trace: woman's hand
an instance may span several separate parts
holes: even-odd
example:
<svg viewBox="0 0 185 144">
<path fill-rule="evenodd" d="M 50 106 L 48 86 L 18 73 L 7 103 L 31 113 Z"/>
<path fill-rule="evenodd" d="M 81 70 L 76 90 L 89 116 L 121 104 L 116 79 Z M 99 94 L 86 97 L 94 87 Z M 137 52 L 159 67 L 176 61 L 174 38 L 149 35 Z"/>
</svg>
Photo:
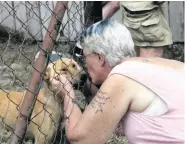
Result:
<svg viewBox="0 0 185 144">
<path fill-rule="evenodd" d="M 51 85 L 50 89 L 55 93 L 60 93 L 60 95 L 64 96 L 73 89 L 72 85 L 70 81 L 71 80 L 68 80 L 66 75 L 58 75 L 57 77 L 53 78 L 50 79 L 50 85 L 51 83 L 50 87 Z"/>
</svg>

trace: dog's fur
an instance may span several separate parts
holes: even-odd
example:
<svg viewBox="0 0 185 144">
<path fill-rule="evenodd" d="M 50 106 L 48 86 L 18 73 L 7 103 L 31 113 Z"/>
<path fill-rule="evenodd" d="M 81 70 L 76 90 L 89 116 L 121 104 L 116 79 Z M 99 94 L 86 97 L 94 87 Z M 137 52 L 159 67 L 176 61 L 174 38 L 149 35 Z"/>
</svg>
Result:
<svg viewBox="0 0 185 144">
<path fill-rule="evenodd" d="M 62 58 L 61 60 L 58 60 L 48 65 L 44 79 L 48 82 L 44 82 L 44 88 L 41 89 L 38 95 L 36 103 L 34 107 L 33 112 L 31 117 L 31 121 L 28 128 L 28 131 L 32 133 L 34 137 L 35 141 L 35 143 L 41 144 L 52 143 L 53 138 L 55 135 L 61 119 L 62 116 L 63 118 L 63 114 L 61 106 L 62 102 L 62 97 L 52 93 L 49 88 L 49 82 L 48 84 L 50 78 L 53 78 L 60 74 L 65 74 L 68 78 L 69 79 L 73 81 L 74 79 L 77 80 L 79 79 L 78 75 L 81 70 L 77 63 L 74 60 L 66 58 Z M 14 91 L 6 92 L 1 90 L 0 93 L 0 130 L 3 130 L 4 123 L 12 128 L 14 128 L 17 117 L 19 113 L 18 109 L 19 109 L 22 102 L 25 94 L 27 92 L 18 92 Z"/>
</svg>

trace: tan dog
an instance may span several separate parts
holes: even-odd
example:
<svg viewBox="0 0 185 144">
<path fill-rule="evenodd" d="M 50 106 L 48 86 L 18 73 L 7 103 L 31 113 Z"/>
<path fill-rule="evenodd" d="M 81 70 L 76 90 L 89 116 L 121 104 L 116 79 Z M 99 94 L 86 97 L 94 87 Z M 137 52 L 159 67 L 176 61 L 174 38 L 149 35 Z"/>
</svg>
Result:
<svg viewBox="0 0 185 144">
<path fill-rule="evenodd" d="M 52 141 L 56 134 L 56 131 L 59 125 L 60 120 L 63 116 L 62 108 L 61 103 L 62 105 L 62 97 L 59 96 L 52 93 L 50 90 L 47 82 L 44 82 L 44 88 L 40 90 L 40 91 L 38 95 L 37 100 L 32 113 L 30 125 L 29 124 L 28 131 L 30 132 L 34 135 L 35 141 L 35 143 L 42 144 L 51 143 L 54 141 Z M 0 131 L 3 130 L 4 123 L 12 128 L 14 128 L 17 117 L 19 113 L 20 112 L 16 109 L 19 109 L 24 97 L 25 93 L 26 92 L 14 92 L 16 91 L 8 92 L 0 91 Z M 79 79 L 78 75 L 81 70 L 77 63 L 74 60 L 66 58 L 62 58 L 62 60 L 58 60 L 53 63 L 50 63 L 47 68 L 45 78 L 44 78 L 46 81 L 57 76 L 59 74 L 65 74 L 68 78 L 69 79 L 73 81 Z"/>
</svg>

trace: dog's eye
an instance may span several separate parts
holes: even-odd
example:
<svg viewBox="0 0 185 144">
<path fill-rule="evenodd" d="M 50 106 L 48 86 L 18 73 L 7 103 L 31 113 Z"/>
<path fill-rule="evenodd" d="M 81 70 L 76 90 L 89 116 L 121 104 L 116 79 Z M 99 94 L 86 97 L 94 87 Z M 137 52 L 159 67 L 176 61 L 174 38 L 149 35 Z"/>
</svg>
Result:
<svg viewBox="0 0 185 144">
<path fill-rule="evenodd" d="M 76 65 L 74 64 L 72 64 L 72 66 L 74 69 Z"/>
<path fill-rule="evenodd" d="M 65 68 L 61 69 L 61 71 L 68 71 L 66 70 L 68 69 Z"/>
</svg>

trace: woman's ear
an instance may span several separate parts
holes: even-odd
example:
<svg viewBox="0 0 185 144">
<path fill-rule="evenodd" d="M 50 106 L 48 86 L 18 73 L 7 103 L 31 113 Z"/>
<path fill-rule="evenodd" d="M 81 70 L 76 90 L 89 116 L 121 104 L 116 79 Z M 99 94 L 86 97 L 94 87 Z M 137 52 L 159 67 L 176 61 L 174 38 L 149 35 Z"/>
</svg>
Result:
<svg viewBox="0 0 185 144">
<path fill-rule="evenodd" d="M 105 56 L 102 54 L 98 54 L 99 61 L 101 66 L 104 66 L 106 61 L 105 60 Z"/>
</svg>

